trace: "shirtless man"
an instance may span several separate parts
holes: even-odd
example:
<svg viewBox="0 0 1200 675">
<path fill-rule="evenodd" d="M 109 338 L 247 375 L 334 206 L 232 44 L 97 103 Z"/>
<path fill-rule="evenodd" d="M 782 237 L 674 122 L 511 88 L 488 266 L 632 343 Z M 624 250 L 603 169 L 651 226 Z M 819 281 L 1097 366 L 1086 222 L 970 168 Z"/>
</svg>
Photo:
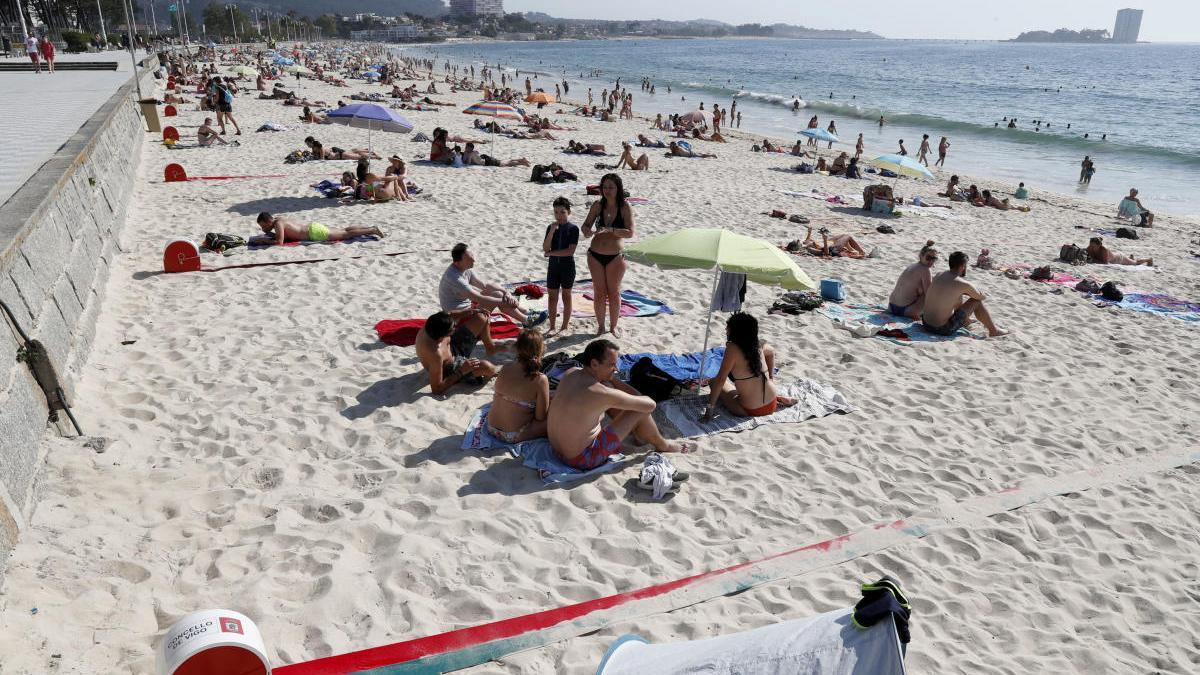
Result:
<svg viewBox="0 0 1200 675">
<path fill-rule="evenodd" d="M 640 443 L 651 443 L 659 452 L 690 452 L 693 448 L 689 444 L 669 441 L 663 438 L 651 416 L 656 407 L 654 400 L 641 394 L 628 385 L 614 378 L 618 361 L 618 346 L 609 340 L 599 339 L 588 344 L 580 358 L 583 367 L 569 370 L 561 380 L 548 413 L 548 438 L 555 451 L 566 464 L 581 470 L 587 470 L 603 465 L 611 455 L 622 452 L 622 439 L 631 434 Z M 610 418 L 608 424 L 604 424 L 605 414 Z"/>
<path fill-rule="evenodd" d="M 938 259 L 938 253 L 930 239 L 920 251 L 918 262 L 909 265 L 901 274 L 889 298 L 888 310 L 890 314 L 920 320 L 924 308 L 925 294 L 932 281 L 931 269 Z"/>
<path fill-rule="evenodd" d="M 381 238 L 385 236 L 380 228 L 355 226 L 344 228 L 331 228 L 316 222 L 303 226 L 264 211 L 257 215 L 257 222 L 264 234 L 274 236 L 276 244 L 280 245 L 286 242 L 315 241 L 319 242 L 338 241 L 364 236 L 375 236 Z"/>
<path fill-rule="evenodd" d="M 428 375 L 431 391 L 435 395 L 443 394 L 456 383 L 465 382 L 470 385 L 480 385 L 498 372 L 496 366 L 485 360 L 470 357 L 476 343 L 482 340 L 489 355 L 495 351 L 490 334 L 489 316 L 483 311 L 470 310 L 455 329 L 453 317 L 448 312 L 439 312 L 431 315 L 417 335 L 415 346 L 418 357 Z"/>
<path fill-rule="evenodd" d="M 926 157 L 930 149 L 929 136 L 928 134 L 924 134 L 920 145 L 918 151 L 917 161 L 928 167 L 928 162 Z"/>
<path fill-rule="evenodd" d="M 935 276 L 926 291 L 922 319 L 925 329 L 935 334 L 949 336 L 972 322 L 972 317 L 979 320 L 988 331 L 988 337 L 997 337 L 1008 333 L 996 326 L 984 304 L 985 296 L 965 279 L 969 258 L 964 252 L 956 251 L 949 256 L 949 269 Z"/>
<path fill-rule="evenodd" d="M 627 166 L 632 170 L 637 171 L 649 170 L 649 156 L 643 152 L 636 161 L 633 159 L 631 147 L 628 142 L 622 142 L 623 152 L 616 166 L 617 170 Z"/>
<path fill-rule="evenodd" d="M 497 309 L 503 314 L 527 326 L 531 326 L 531 316 L 527 316 L 520 308 L 516 297 L 497 284 L 485 282 L 473 270 L 475 259 L 465 243 L 460 242 L 451 249 L 452 262 L 442 275 L 438 288 L 439 303 L 442 309 L 457 318 L 462 313 L 473 308 L 483 309 L 488 313 Z"/>
<path fill-rule="evenodd" d="M 952 201 L 964 201 L 964 198 L 960 195 L 959 182 L 959 175 L 952 175 L 944 192 L 939 194 L 948 198 Z"/>
<path fill-rule="evenodd" d="M 197 129 L 197 140 L 200 147 L 207 147 L 211 145 L 215 142 L 219 142 L 223 145 L 229 145 L 229 142 L 224 139 L 221 134 L 211 128 L 212 121 L 212 117 L 206 117 L 203 124 Z"/>
<path fill-rule="evenodd" d="M 935 166 L 944 166 L 944 163 L 948 149 L 951 145 L 947 137 L 943 136 L 939 142 L 938 151 L 939 158 L 935 164 Z"/>
</svg>

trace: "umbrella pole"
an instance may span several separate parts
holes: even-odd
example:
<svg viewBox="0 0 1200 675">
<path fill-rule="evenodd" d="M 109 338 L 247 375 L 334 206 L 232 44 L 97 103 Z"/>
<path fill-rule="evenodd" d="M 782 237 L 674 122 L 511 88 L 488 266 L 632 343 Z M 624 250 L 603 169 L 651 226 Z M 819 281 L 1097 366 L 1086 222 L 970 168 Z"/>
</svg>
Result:
<svg viewBox="0 0 1200 675">
<path fill-rule="evenodd" d="M 709 341 L 712 315 L 714 311 L 715 301 L 715 295 L 720 275 L 720 269 L 719 266 L 714 269 L 714 277 L 710 297 L 710 303 L 709 312 L 706 318 L 705 334 L 699 374 L 699 378 L 703 380 L 705 369 L 707 352 L 707 348 Z"/>
</svg>

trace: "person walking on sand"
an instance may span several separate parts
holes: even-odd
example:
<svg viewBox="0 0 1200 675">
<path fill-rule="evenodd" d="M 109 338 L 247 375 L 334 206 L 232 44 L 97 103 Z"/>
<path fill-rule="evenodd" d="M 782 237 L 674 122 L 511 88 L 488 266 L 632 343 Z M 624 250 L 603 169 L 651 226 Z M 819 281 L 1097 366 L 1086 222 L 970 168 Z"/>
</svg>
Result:
<svg viewBox="0 0 1200 675">
<path fill-rule="evenodd" d="M 549 314 L 548 325 L 550 334 L 556 332 L 555 323 L 558 310 L 560 294 L 562 299 L 563 317 L 560 331 L 566 333 L 573 311 L 573 298 L 572 289 L 576 276 L 575 253 L 579 239 L 579 227 L 569 221 L 572 203 L 565 197 L 558 197 L 553 202 L 554 221 L 547 227 L 542 244 L 543 253 L 547 260 L 547 281 Z"/>
<path fill-rule="evenodd" d="M 836 136 L 837 133 L 837 129 L 835 121 L 831 120 L 827 128 L 828 132 Z M 832 141 L 828 141 L 827 149 L 832 149 Z"/>
<path fill-rule="evenodd" d="M 965 279 L 970 256 L 957 250 L 949 256 L 949 269 L 936 275 L 926 291 L 922 319 L 925 329 L 937 335 L 950 336 L 976 319 L 987 329 L 988 337 L 998 337 L 1008 333 L 996 326 L 984 304 L 986 296 Z"/>
<path fill-rule="evenodd" d="M 942 136 L 939 143 L 938 152 L 939 157 L 935 165 L 944 167 L 944 163 L 948 149 L 951 145 L 946 136 Z"/>
<path fill-rule="evenodd" d="M 26 50 L 28 57 L 35 67 L 35 73 L 41 74 L 41 64 L 39 54 L 39 39 L 33 35 L 29 35 L 25 41 Z"/>
<path fill-rule="evenodd" d="M 603 176 L 600 182 L 601 199 L 593 204 L 582 227 L 583 236 L 592 240 L 587 253 L 589 271 L 593 280 L 594 310 L 597 322 L 597 336 L 605 333 L 605 315 L 609 317 L 609 328 L 614 336 L 619 336 L 617 325 L 621 307 L 621 285 L 626 269 L 622 241 L 634 236 L 635 228 L 632 208 L 626 201 L 621 177 L 613 172 Z"/>
<path fill-rule="evenodd" d="M 40 43 L 40 51 L 43 59 L 46 63 L 48 73 L 55 73 L 55 68 L 54 64 L 55 58 L 55 47 L 52 41 L 48 37 L 43 36 Z"/>
<path fill-rule="evenodd" d="M 665 440 L 651 415 L 657 407 L 655 401 L 616 378 L 619 350 L 617 344 L 605 339 L 597 339 L 588 344 L 579 359 L 582 367 L 569 369 L 558 386 L 547 416 L 547 436 L 556 454 L 568 465 L 584 471 L 596 468 L 608 462 L 610 456 L 621 452 L 623 439 L 631 434 L 638 443 L 653 445 L 660 452 L 689 452 L 695 447 L 690 443 Z"/>
<path fill-rule="evenodd" d="M 930 149 L 929 138 L 929 134 L 923 134 L 922 140 L 918 151 L 917 162 L 924 164 L 927 168 L 929 165 L 927 159 L 927 155 Z"/>
<path fill-rule="evenodd" d="M 232 114 L 234 96 L 231 78 L 227 78 L 213 77 L 216 89 L 217 119 L 223 136 L 226 132 L 226 119 L 234 126 L 237 135 L 241 135 L 240 127 Z"/>
</svg>

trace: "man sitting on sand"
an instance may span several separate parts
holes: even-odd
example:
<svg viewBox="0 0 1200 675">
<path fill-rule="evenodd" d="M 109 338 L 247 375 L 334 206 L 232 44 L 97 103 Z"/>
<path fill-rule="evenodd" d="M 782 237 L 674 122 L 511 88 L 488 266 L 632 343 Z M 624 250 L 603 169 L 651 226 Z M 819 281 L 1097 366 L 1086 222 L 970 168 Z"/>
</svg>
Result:
<svg viewBox="0 0 1200 675">
<path fill-rule="evenodd" d="M 303 226 L 264 211 L 257 215 L 257 222 L 264 233 L 274 237 L 276 243 L 311 241 L 317 242 L 340 241 L 365 236 L 373 236 L 381 238 L 385 236 L 380 228 L 355 226 L 344 228 L 332 228 L 316 222 Z"/>
<path fill-rule="evenodd" d="M 218 142 L 223 145 L 229 145 L 229 142 L 224 139 L 221 134 L 211 128 L 212 121 L 212 117 L 206 117 L 203 124 L 197 129 L 197 140 L 200 147 L 210 147 L 214 142 Z"/>
<path fill-rule="evenodd" d="M 964 198 L 959 187 L 959 175 L 952 175 L 947 185 L 946 189 L 943 193 L 939 193 L 939 196 L 944 196 L 948 198 L 952 201 L 964 201 Z"/>
<path fill-rule="evenodd" d="M 589 470 L 605 464 L 610 456 L 622 451 L 622 440 L 632 433 L 637 442 L 652 444 L 659 452 L 689 452 L 694 448 L 688 443 L 670 442 L 663 438 L 651 416 L 656 407 L 654 400 L 641 394 L 630 386 L 613 378 L 617 371 L 619 346 L 609 340 L 599 339 L 588 344 L 580 358 L 583 368 L 572 368 L 562 377 L 549 410 L 547 434 L 552 447 L 565 463 L 580 470 Z M 607 413 L 610 422 L 603 423 Z"/>
<path fill-rule="evenodd" d="M 971 323 L 973 317 L 979 320 L 987 330 L 989 338 L 1008 334 L 996 326 L 984 304 L 985 296 L 965 279 L 969 258 L 964 252 L 956 251 L 949 256 L 949 269 L 935 276 L 926 291 L 922 319 L 925 329 L 935 334 L 946 336 L 954 335 L 959 329 Z"/>
<path fill-rule="evenodd" d="M 490 312 L 497 309 L 503 314 L 525 325 L 533 325 L 531 318 L 520 309 L 517 298 L 497 284 L 485 282 L 473 271 L 475 259 L 464 242 L 455 244 L 451 252 L 452 262 L 442 275 L 438 289 L 439 303 L 443 311 L 456 315 L 465 312 L 473 307 Z"/>
<path fill-rule="evenodd" d="M 1136 206 L 1140 220 L 1137 224 L 1141 226 L 1149 227 L 1153 227 L 1154 214 L 1144 207 L 1137 195 L 1139 190 L 1132 188 L 1128 196 L 1122 201 L 1131 203 Z"/>
<path fill-rule="evenodd" d="M 1102 237 L 1092 237 L 1086 250 L 1090 261 L 1096 264 L 1139 265 L 1153 266 L 1152 258 L 1136 259 L 1115 252 L 1104 246 Z"/>
<path fill-rule="evenodd" d="M 899 277 L 888 301 L 888 310 L 890 314 L 920 320 L 924 308 L 925 294 L 932 282 L 931 270 L 938 258 L 938 253 L 930 239 L 920 251 L 918 262 L 909 265 Z"/>
<path fill-rule="evenodd" d="M 470 357 L 478 341 L 482 340 L 489 356 L 497 350 L 491 340 L 489 317 L 485 311 L 468 310 L 456 329 L 451 314 L 443 311 L 431 315 L 417 335 L 415 346 L 418 357 L 429 378 L 430 387 L 433 394 L 438 395 L 445 393 L 450 387 L 459 382 L 475 385 L 481 384 L 498 372 L 496 366 L 485 360 Z"/>
<path fill-rule="evenodd" d="M 628 142 L 622 142 L 623 152 L 615 168 L 620 169 L 627 166 L 632 170 L 637 171 L 649 170 L 649 156 L 643 152 L 636 161 L 633 159 L 631 147 Z"/>
</svg>

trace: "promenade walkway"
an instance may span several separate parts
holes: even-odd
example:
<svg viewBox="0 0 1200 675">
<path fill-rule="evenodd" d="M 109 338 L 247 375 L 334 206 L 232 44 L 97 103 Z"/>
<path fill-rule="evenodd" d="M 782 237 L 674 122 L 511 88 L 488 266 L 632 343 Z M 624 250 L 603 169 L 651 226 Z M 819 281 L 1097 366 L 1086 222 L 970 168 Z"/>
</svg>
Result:
<svg viewBox="0 0 1200 675">
<path fill-rule="evenodd" d="M 4 157 L 0 164 L 0 205 L 6 202 L 116 91 L 132 77 L 132 64 L 128 51 L 111 51 L 91 54 L 60 54 L 56 61 L 88 60 L 92 61 L 111 60 L 118 64 L 117 71 L 59 71 L 53 74 L 18 73 L 0 72 L 0 117 L 3 121 Z M 2 59 L 0 62 L 15 62 L 17 59 Z M 138 59 L 145 55 L 139 51 Z M 26 62 L 23 54 L 18 58 Z"/>
</svg>

